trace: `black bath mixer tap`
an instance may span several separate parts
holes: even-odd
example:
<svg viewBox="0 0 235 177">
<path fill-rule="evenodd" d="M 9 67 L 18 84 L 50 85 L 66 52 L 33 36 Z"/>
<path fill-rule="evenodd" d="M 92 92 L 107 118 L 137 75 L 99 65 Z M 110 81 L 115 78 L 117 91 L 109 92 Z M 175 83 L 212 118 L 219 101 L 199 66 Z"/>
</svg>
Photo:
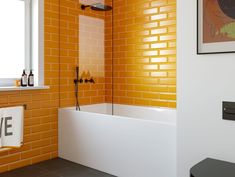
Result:
<svg viewBox="0 0 235 177">
<path fill-rule="evenodd" d="M 85 79 L 85 83 L 91 83 L 95 84 L 95 80 L 91 77 L 90 79 Z"/>
</svg>

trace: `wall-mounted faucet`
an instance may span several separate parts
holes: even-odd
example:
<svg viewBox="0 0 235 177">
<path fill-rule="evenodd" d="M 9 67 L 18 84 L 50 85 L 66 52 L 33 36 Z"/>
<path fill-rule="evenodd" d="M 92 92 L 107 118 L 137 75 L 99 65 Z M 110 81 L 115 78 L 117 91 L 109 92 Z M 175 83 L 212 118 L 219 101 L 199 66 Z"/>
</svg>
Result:
<svg viewBox="0 0 235 177">
<path fill-rule="evenodd" d="M 82 74 L 80 79 L 79 80 L 80 83 L 91 83 L 95 84 L 95 81 L 93 77 L 91 76 L 89 70 L 86 74 L 85 72 L 85 70 Z"/>
<path fill-rule="evenodd" d="M 91 83 L 95 84 L 95 80 L 93 78 L 87 79 L 81 79 L 83 78 L 79 79 L 79 83 Z"/>
<path fill-rule="evenodd" d="M 95 84 L 95 80 L 91 77 L 90 79 L 85 79 L 85 83 L 91 83 Z"/>
</svg>

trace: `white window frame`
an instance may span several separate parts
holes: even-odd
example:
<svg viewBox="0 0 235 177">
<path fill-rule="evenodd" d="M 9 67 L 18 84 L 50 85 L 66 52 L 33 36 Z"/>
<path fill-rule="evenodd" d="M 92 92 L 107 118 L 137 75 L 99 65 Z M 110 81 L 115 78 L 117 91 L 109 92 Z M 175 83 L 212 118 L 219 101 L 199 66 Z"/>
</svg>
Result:
<svg viewBox="0 0 235 177">
<path fill-rule="evenodd" d="M 19 0 L 21 1 L 25 1 L 25 23 L 26 21 L 25 28 L 25 68 L 28 72 L 32 68 L 34 73 L 35 79 L 35 86 L 44 86 L 44 0 Z M 0 78 L 0 87 L 13 86 L 14 86 L 15 82 L 14 83 L 15 80 L 20 78 L 20 75 L 19 78 Z"/>
<path fill-rule="evenodd" d="M 31 0 L 22 0 L 25 1 L 25 23 L 26 21 L 25 26 L 25 68 L 28 72 L 32 67 L 31 68 L 32 64 L 31 52 L 31 48 L 32 38 L 31 40 L 32 35 L 31 31 L 32 29 L 31 24 L 32 26 L 31 12 L 32 14 L 31 5 Z"/>
<path fill-rule="evenodd" d="M 32 51 L 31 55 L 33 60 L 32 61 L 32 66 L 34 70 L 35 80 L 35 85 L 38 86 L 44 86 L 44 0 L 31 0 L 32 2 L 32 18 L 31 22 L 33 23 L 31 32 L 32 32 L 31 37 L 32 44 L 31 47 L 32 47 L 31 50 Z"/>
</svg>

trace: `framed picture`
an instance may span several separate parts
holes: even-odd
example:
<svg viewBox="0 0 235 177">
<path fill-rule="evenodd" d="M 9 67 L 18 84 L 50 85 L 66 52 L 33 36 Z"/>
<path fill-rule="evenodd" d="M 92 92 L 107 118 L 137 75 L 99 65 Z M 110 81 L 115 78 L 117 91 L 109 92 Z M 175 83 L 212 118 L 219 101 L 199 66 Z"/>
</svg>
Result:
<svg viewBox="0 0 235 177">
<path fill-rule="evenodd" d="M 197 36 L 197 53 L 200 54 L 226 53 L 235 52 L 235 0 L 197 0 L 198 5 L 197 6 L 197 31 L 198 29 Z"/>
</svg>

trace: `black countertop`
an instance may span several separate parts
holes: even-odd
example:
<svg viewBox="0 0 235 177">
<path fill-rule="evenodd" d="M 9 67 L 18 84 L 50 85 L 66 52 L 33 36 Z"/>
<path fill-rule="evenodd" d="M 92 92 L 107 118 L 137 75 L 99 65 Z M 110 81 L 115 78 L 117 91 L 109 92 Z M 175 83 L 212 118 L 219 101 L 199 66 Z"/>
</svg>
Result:
<svg viewBox="0 0 235 177">
<path fill-rule="evenodd" d="M 191 177 L 235 177 L 235 163 L 232 163 L 219 160 L 208 158 L 200 162 L 193 167 L 190 169 Z"/>
</svg>

